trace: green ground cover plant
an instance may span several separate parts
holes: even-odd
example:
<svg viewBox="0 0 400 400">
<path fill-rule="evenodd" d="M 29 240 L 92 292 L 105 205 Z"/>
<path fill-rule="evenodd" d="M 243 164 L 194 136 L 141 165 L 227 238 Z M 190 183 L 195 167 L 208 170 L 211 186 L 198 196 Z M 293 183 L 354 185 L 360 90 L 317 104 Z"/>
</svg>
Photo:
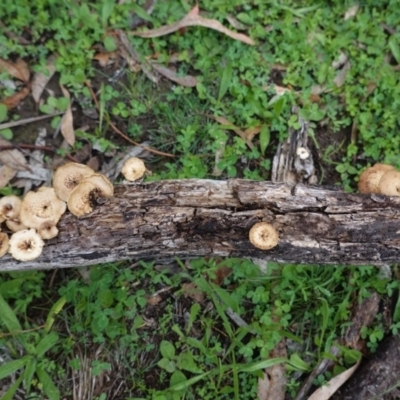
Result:
<svg viewBox="0 0 400 400">
<path fill-rule="evenodd" d="M 187 27 L 162 37 L 142 38 L 131 32 L 156 28 L 181 20 L 195 5 L 175 0 L 157 2 L 149 15 L 146 1 L 117 2 L 109 0 L 59 2 L 51 0 L 33 2 L 4 0 L 0 5 L 0 55 L 7 60 L 26 59 L 33 72 L 44 71 L 49 56 L 55 56 L 55 79 L 70 91 L 79 121 L 83 112 L 94 107 L 91 87 L 97 94 L 98 103 L 96 120 L 89 122 L 89 130 L 77 129 L 72 153 L 78 153 L 88 141 L 104 159 L 128 145 L 110 127 L 115 123 L 132 141 L 149 143 L 151 147 L 174 157 L 156 154 L 148 161 L 154 174 L 147 180 L 197 178 L 241 178 L 268 180 L 277 144 L 287 137 L 288 128 L 299 128 L 298 116 L 291 111 L 296 106 L 301 117 L 311 122 L 309 133 L 321 184 L 339 185 L 345 190 L 354 192 L 361 169 L 376 162 L 386 162 L 400 168 L 399 116 L 400 10 L 395 1 L 334 2 L 296 1 L 203 1 L 199 4 L 202 14 L 252 38 L 256 45 L 249 45 L 205 27 Z M 139 262 L 133 266 L 125 263 L 92 267 L 86 279 L 76 270 L 60 271 L 54 283 L 50 272 L 9 273 L 0 275 L 0 302 L 5 313 L 0 314 L 0 382 L 11 386 L 1 399 L 11 398 L 19 390 L 38 398 L 73 398 L 75 391 L 67 377 L 77 377 L 81 370 L 97 378 L 95 399 L 106 399 L 112 390 L 117 398 L 166 400 L 173 399 L 253 399 L 256 395 L 258 379 L 265 368 L 282 361 L 282 357 L 270 358 L 271 351 L 283 340 L 290 344 L 285 361 L 288 394 L 294 397 L 304 376 L 323 358 L 332 356 L 330 350 L 348 326 L 352 307 L 375 292 L 398 303 L 398 280 L 382 277 L 374 266 L 359 267 L 288 265 L 269 263 L 266 272 L 250 260 L 200 259 L 185 263 L 178 259 L 171 267 Z M 142 68 L 132 71 L 122 57 L 103 68 L 93 56 L 119 51 L 118 30 L 124 31 L 138 55 Z M 196 84 L 189 88 L 163 78 L 157 86 L 142 72 L 149 61 L 172 66 L 178 77 L 195 76 Z M 363 329 L 362 334 L 372 352 L 388 330 L 397 333 L 400 321 L 400 305 L 395 306 L 392 325 L 386 325 L 381 314 L 371 327 Z M 318 377 L 314 383 L 318 386 L 359 359 L 360 353 L 343 345 L 334 370 Z M 44 115 L 66 110 L 69 102 L 60 92 L 48 92 L 38 108 Z M 22 119 L 22 110 L 0 107 L 0 122 Z M 20 88 L 1 84 L 0 99 L 14 95 Z M 0 135 L 8 139 L 21 138 L 18 128 L 0 130 Z M 109 389 L 98 383 L 105 377 L 122 384 Z M 2 195 L 17 191 L 10 185 L 0 190 Z M 1 83 L 11 78 L 0 68 Z M 52 118 L 53 130 L 60 124 L 60 116 Z M 223 267 L 231 272 L 219 280 Z M 139 17 L 146 22 L 137 27 L 134 23 Z M 66 149 L 57 149 L 58 155 L 66 155 Z"/>
</svg>

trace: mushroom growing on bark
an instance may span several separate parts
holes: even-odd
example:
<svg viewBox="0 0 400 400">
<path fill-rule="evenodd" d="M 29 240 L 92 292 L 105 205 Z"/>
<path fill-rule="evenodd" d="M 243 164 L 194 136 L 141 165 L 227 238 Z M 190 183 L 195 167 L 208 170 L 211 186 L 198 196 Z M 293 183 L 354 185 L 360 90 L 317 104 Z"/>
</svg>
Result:
<svg viewBox="0 0 400 400">
<path fill-rule="evenodd" d="M 10 195 L 4 197 L 0 199 L 0 216 L 1 216 L 5 219 L 17 219 L 19 215 L 21 206 L 21 199 L 18 197 L 14 195 Z"/>
<path fill-rule="evenodd" d="M 143 161 L 139 158 L 135 157 L 130 157 L 132 158 L 127 159 L 123 165 L 121 172 L 127 181 L 135 181 L 143 177 L 147 170 Z"/>
<path fill-rule="evenodd" d="M 390 196 L 400 196 L 400 171 L 395 170 L 391 170 L 391 171 L 386 172 L 382 177 L 379 183 L 380 193 Z"/>
<path fill-rule="evenodd" d="M 13 258 L 22 261 L 30 261 L 37 258 L 41 255 L 44 243 L 38 233 L 33 229 L 27 229 L 14 233 L 11 237 L 9 241 L 9 252 Z"/>
<path fill-rule="evenodd" d="M 103 175 L 99 174 L 95 174 L 82 180 L 80 184 L 73 190 L 68 200 L 68 208 L 73 215 L 80 217 L 93 211 L 93 207 L 98 203 L 100 198 L 108 197 L 112 197 L 114 193 L 114 189 L 112 183 Z"/>
<path fill-rule="evenodd" d="M 360 174 L 358 185 L 358 189 L 360 193 L 381 193 L 379 184 L 381 179 L 385 173 L 389 171 L 394 170 L 394 167 L 390 165 L 378 163 L 373 166 L 368 168 Z"/>
<path fill-rule="evenodd" d="M 17 232 L 21 230 L 27 229 L 27 226 L 23 225 L 19 219 L 9 219 L 7 220 L 6 221 L 6 226 L 13 232 Z"/>
<path fill-rule="evenodd" d="M 0 257 L 1 257 L 6 254 L 9 248 L 9 239 L 7 234 L 3 232 L 0 232 Z"/>
<path fill-rule="evenodd" d="M 55 190 L 57 196 L 63 201 L 67 202 L 69 197 L 71 193 L 80 183 L 84 179 L 96 173 L 92 168 L 85 165 L 72 162 L 66 164 L 59 167 L 55 172 L 53 180 L 53 187 Z"/>
<path fill-rule="evenodd" d="M 39 235 L 42 239 L 50 239 L 56 237 L 58 234 L 58 229 L 53 221 L 45 221 L 38 227 L 37 231 Z"/>
<path fill-rule="evenodd" d="M 22 202 L 20 215 L 19 219 L 26 227 L 38 229 L 41 224 L 46 221 L 51 221 L 57 224 L 57 223 L 66 210 L 66 203 L 58 198 L 53 188 L 45 187 L 40 187 L 37 192 L 30 191 L 25 196 Z"/>
<path fill-rule="evenodd" d="M 278 234 L 275 228 L 270 224 L 266 222 L 259 222 L 252 226 L 249 232 L 249 239 L 252 244 L 256 247 L 263 250 L 267 250 L 271 249 L 277 245 L 279 240 Z"/>
</svg>

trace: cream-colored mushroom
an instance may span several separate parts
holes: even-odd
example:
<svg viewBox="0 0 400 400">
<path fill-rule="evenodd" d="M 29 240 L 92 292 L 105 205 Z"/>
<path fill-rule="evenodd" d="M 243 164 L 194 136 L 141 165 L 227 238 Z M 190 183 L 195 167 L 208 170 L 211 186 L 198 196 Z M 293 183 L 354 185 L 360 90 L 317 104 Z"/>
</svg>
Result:
<svg viewBox="0 0 400 400">
<path fill-rule="evenodd" d="M 18 218 L 20 212 L 21 204 L 22 202 L 20 198 L 14 195 L 9 195 L 0 199 L 0 215 L 4 217 L 4 219 L 14 219 Z"/>
<path fill-rule="evenodd" d="M 275 228 L 270 224 L 266 222 L 259 222 L 252 226 L 249 232 L 249 239 L 252 244 L 256 247 L 263 250 L 267 250 L 271 249 L 277 245 L 279 241 L 279 237 L 277 232 Z"/>
<path fill-rule="evenodd" d="M 390 196 L 400 196 L 400 171 L 395 170 L 391 170 L 391 171 L 386 172 L 382 177 L 379 183 L 380 193 Z"/>
<path fill-rule="evenodd" d="M 53 180 L 53 186 L 58 197 L 60 199 L 67 202 L 70 194 L 79 184 L 83 179 L 95 174 L 95 171 L 91 168 L 85 165 L 72 162 L 66 164 L 59 167 L 55 172 Z"/>
<path fill-rule="evenodd" d="M 7 234 L 3 232 L 0 232 L 0 257 L 4 256 L 8 251 L 9 247 L 9 239 Z"/>
<path fill-rule="evenodd" d="M 76 216 L 82 216 L 93 211 L 93 207 L 98 203 L 99 198 L 104 197 L 112 197 L 114 193 L 114 189 L 112 183 L 103 175 L 99 174 L 95 174 L 82 180 L 80 184 L 72 191 L 67 203 L 69 211 Z"/>
<path fill-rule="evenodd" d="M 360 193 L 380 193 L 379 183 L 382 177 L 385 173 L 395 169 L 392 165 L 378 163 L 371 167 L 370 167 L 363 171 L 359 178 L 358 189 Z"/>
<path fill-rule="evenodd" d="M 42 223 L 49 220 L 57 224 L 62 215 L 66 210 L 66 203 L 58 198 L 53 188 L 45 187 L 40 187 L 37 192 L 30 191 L 25 196 L 22 202 L 20 215 L 19 219 L 26 227 L 38 229 Z"/>
<path fill-rule="evenodd" d="M 14 233 L 11 237 L 9 241 L 9 252 L 13 258 L 22 261 L 30 261 L 37 258 L 41 255 L 44 243 L 38 233 L 33 229 L 27 229 Z"/>
<path fill-rule="evenodd" d="M 47 240 L 55 237 L 58 235 L 59 231 L 56 225 L 53 221 L 45 221 L 39 226 L 37 231 L 41 238 Z"/>
<path fill-rule="evenodd" d="M 6 226 L 13 232 L 17 232 L 28 228 L 24 224 L 23 225 L 19 219 L 9 219 L 7 220 L 6 221 Z"/>
<path fill-rule="evenodd" d="M 127 159 L 123 165 L 121 172 L 124 176 L 126 180 L 131 181 L 135 181 L 143 177 L 146 172 L 150 172 L 146 169 L 144 162 L 139 158 L 135 157 L 130 157 L 132 158 Z"/>
</svg>

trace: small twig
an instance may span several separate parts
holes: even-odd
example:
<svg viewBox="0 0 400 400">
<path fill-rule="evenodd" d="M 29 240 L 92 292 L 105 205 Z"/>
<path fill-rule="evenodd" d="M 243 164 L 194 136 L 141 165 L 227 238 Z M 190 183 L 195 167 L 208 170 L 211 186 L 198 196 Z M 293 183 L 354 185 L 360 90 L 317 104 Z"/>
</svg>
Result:
<svg viewBox="0 0 400 400">
<path fill-rule="evenodd" d="M 5 150 L 19 149 L 19 150 L 23 149 L 36 150 L 48 151 L 49 152 L 56 153 L 56 150 L 48 146 L 42 146 L 27 144 L 14 144 L 16 145 L 11 144 L 11 145 L 4 146 L 0 146 L 0 151 Z M 76 158 L 69 154 L 66 154 L 66 157 L 72 161 L 77 163 L 81 163 Z"/>
<path fill-rule="evenodd" d="M 64 114 L 64 112 L 58 112 L 60 113 L 56 113 L 49 115 L 45 115 L 36 117 L 32 117 L 17 121 L 16 121 L 0 124 L 0 130 L 1 130 L 18 126 L 38 121 L 45 119 L 52 118 L 52 117 Z"/>
<path fill-rule="evenodd" d="M 114 131 L 115 132 L 127 141 L 136 146 L 138 146 L 152 153 L 168 157 L 175 158 L 175 156 L 169 153 L 167 153 L 154 149 L 150 147 L 144 146 L 137 142 L 131 139 L 127 136 L 121 131 L 110 121 L 109 122 L 110 126 Z M 91 93 L 94 102 L 96 107 L 98 110 L 100 109 L 98 101 L 96 96 L 89 82 L 86 82 L 86 85 Z"/>
</svg>

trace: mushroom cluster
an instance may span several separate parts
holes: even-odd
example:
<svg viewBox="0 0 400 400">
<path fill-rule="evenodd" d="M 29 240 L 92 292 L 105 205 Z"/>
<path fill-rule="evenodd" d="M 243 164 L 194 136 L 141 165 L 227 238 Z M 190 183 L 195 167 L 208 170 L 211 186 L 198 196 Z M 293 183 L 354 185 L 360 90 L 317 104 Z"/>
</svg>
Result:
<svg viewBox="0 0 400 400">
<path fill-rule="evenodd" d="M 400 196 L 400 171 L 395 170 L 395 169 L 392 165 L 378 163 L 364 170 L 360 176 L 358 184 L 358 189 L 360 193 L 371 193 L 382 194 L 390 196 Z"/>
<path fill-rule="evenodd" d="M 78 217 L 90 213 L 101 198 L 113 196 L 114 192 L 113 184 L 103 175 L 84 165 L 70 162 L 58 168 L 54 174 L 53 187 L 41 187 L 35 191 L 28 192 L 22 200 L 14 195 L 6 196 L 0 199 L 0 257 L 9 252 L 13 258 L 22 261 L 30 261 L 40 256 L 44 245 L 44 240 L 48 240 L 58 235 L 57 224 L 67 208 L 70 212 Z M 1 226 L 3 222 L 12 233 L 10 239 L 7 233 L 1 231 Z"/>
</svg>

